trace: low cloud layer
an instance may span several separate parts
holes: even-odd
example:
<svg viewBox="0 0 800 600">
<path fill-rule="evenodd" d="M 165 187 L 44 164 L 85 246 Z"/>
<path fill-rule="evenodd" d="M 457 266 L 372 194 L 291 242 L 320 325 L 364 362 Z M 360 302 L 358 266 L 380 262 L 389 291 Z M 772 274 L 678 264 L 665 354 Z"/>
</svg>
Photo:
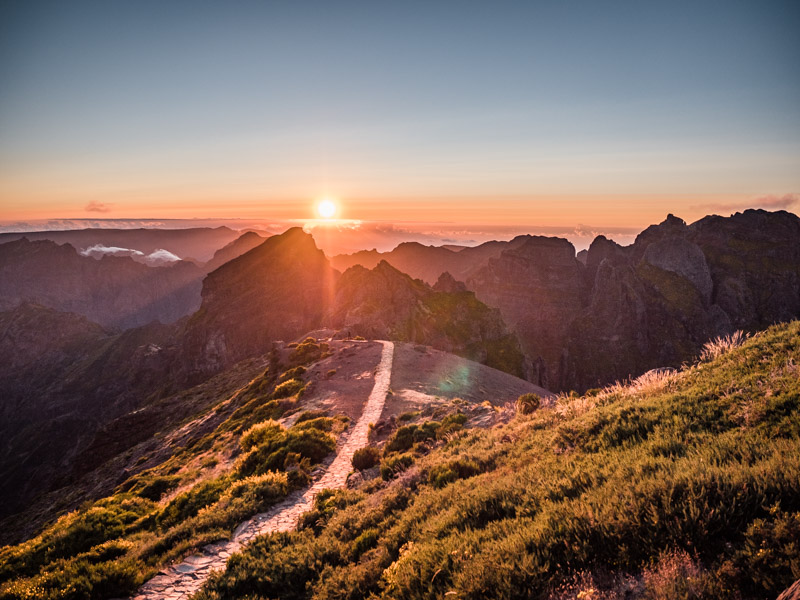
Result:
<svg viewBox="0 0 800 600">
<path fill-rule="evenodd" d="M 761 196 L 747 202 L 729 203 L 713 203 L 693 205 L 691 208 L 697 210 L 724 213 L 730 213 L 742 211 L 751 208 L 761 208 L 771 210 L 785 210 L 793 207 L 800 203 L 800 194 L 793 193 L 780 196 L 772 195 Z"/>
<path fill-rule="evenodd" d="M 147 255 L 138 250 L 126 248 L 105 246 L 101 244 L 97 244 L 79 251 L 82 256 L 100 259 L 105 256 L 129 257 L 138 262 L 152 266 L 161 266 L 168 265 L 182 259 L 175 254 L 163 249 L 158 249 Z"/>
</svg>

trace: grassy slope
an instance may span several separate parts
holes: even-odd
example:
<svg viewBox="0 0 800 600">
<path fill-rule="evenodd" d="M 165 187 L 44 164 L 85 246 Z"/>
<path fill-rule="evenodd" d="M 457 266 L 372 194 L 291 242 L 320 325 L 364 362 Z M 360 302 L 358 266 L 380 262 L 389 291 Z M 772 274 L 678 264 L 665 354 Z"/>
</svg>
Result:
<svg viewBox="0 0 800 600">
<path fill-rule="evenodd" d="M 279 501 L 291 491 L 307 483 L 312 466 L 335 449 L 335 438 L 346 426 L 347 417 L 334 419 L 309 413 L 300 416 L 293 427 L 286 430 L 269 420 L 296 409 L 304 385 L 297 379 L 304 371 L 302 365 L 317 361 L 328 347 L 308 341 L 299 345 L 289 354 L 289 365 L 272 360 L 268 370 L 238 391 L 232 403 L 221 403 L 206 409 L 199 421 L 214 421 L 216 413 L 224 414 L 214 430 L 167 455 L 158 464 L 127 479 L 111 495 L 66 514 L 31 539 L 18 545 L 0 547 L 0 600 L 68 600 L 109 598 L 126 595 L 165 565 L 210 542 L 226 538 L 241 521 Z"/>
<path fill-rule="evenodd" d="M 725 354 L 671 376 L 644 378 L 629 386 L 608 388 L 596 396 L 561 398 L 554 409 L 543 409 L 490 431 L 465 430 L 388 483 L 375 482 L 360 490 L 321 495 L 310 526 L 298 532 L 264 537 L 230 560 L 227 572 L 209 581 L 200 599 L 249 598 L 616 598 L 629 589 L 638 598 L 772 598 L 800 575 L 800 322 L 768 330 Z"/>
</svg>

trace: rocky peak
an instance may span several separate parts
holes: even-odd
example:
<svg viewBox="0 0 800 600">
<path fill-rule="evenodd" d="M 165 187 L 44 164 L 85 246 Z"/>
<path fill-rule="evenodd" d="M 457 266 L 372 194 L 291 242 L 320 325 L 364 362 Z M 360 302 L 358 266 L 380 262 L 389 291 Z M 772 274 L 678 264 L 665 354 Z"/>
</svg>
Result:
<svg viewBox="0 0 800 600">
<path fill-rule="evenodd" d="M 338 272 L 333 269 L 322 251 L 318 249 L 311 235 L 296 227 L 273 237 L 210 273 L 203 282 L 201 309 L 188 321 L 185 339 L 186 352 L 191 356 L 188 370 L 207 375 L 244 358 L 265 352 L 274 340 L 292 339 L 321 325 L 323 316 L 332 302 Z"/>
<path fill-rule="evenodd" d="M 586 263 L 587 268 L 594 272 L 603 260 L 609 259 L 613 262 L 626 261 L 627 258 L 623 247 L 602 235 L 599 235 L 594 239 L 589 248 Z"/>
<path fill-rule="evenodd" d="M 649 226 L 637 236 L 633 245 L 633 249 L 635 256 L 635 260 L 639 260 L 648 246 L 654 242 L 670 238 L 685 237 L 689 231 L 689 229 L 685 221 L 677 217 L 672 214 L 668 214 L 667 218 L 659 224 Z"/>
<path fill-rule="evenodd" d="M 458 281 L 448 272 L 444 272 L 440 276 L 433 288 L 436 291 L 452 293 L 458 293 L 468 291 L 465 283 Z"/>
<path fill-rule="evenodd" d="M 576 255 L 574 245 L 567 240 L 562 238 L 541 236 L 529 236 L 522 244 L 504 250 L 501 256 L 506 256 L 520 258 L 540 265 L 555 266 L 566 266 L 573 267 L 576 262 Z"/>
</svg>

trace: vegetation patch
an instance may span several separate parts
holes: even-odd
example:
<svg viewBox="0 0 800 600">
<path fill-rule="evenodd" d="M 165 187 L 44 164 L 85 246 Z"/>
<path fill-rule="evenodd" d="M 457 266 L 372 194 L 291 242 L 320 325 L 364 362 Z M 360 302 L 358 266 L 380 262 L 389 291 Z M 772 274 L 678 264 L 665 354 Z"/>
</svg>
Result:
<svg viewBox="0 0 800 600">
<path fill-rule="evenodd" d="M 355 470 L 364 470 L 369 469 L 377 465 L 380 461 L 380 451 L 374 447 L 370 446 L 356 450 L 352 458 L 352 465 Z"/>
</svg>

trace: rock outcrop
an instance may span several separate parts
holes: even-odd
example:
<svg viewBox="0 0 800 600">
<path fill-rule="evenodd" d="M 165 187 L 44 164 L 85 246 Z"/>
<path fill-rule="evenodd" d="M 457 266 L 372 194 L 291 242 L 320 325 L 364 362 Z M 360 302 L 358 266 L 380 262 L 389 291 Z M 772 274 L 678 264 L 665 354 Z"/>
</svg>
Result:
<svg viewBox="0 0 800 600">
<path fill-rule="evenodd" d="M 370 270 L 358 265 L 346 270 L 337 284 L 335 300 L 327 320 L 331 325 L 365 337 L 415 342 L 457 354 L 513 374 L 522 374 L 523 358 L 515 338 L 507 330 L 498 311 L 491 309 L 477 299 L 474 293 L 464 290 L 454 279 L 442 276 L 438 290 L 401 272 L 385 261 L 381 261 L 374 269 Z"/>
<path fill-rule="evenodd" d="M 210 273 L 203 282 L 201 308 L 187 321 L 181 335 L 188 378 L 198 380 L 220 371 L 242 359 L 267 352 L 274 340 L 289 340 L 321 326 L 322 319 L 333 299 L 338 272 L 334 270 L 311 236 L 300 228 L 292 228 L 280 235 L 270 237 L 261 244 Z"/>
<path fill-rule="evenodd" d="M 599 236 L 590 247 L 587 259 L 589 293 L 586 306 L 571 325 L 565 351 L 569 374 L 557 387 L 583 389 L 640 374 L 652 368 L 679 365 L 696 357 L 705 342 L 716 336 L 729 334 L 737 329 L 752 331 L 800 316 L 800 219 L 790 213 L 749 210 L 727 218 L 711 216 L 689 225 L 671 214 L 662 224 L 650 226 L 638 236 L 634 244 L 623 248 Z"/>
<path fill-rule="evenodd" d="M 498 258 L 490 259 L 486 265 L 467 281 L 467 287 L 475 292 L 478 299 L 500 310 L 503 318 L 518 335 L 524 351 L 532 362 L 547 365 L 545 370 L 538 369 L 537 377 L 533 382 L 545 388 L 559 388 L 562 381 L 566 381 L 568 365 L 561 360 L 570 323 L 578 316 L 584 304 L 584 266 L 577 260 L 574 247 L 565 239 L 536 236 L 529 236 L 521 245 L 504 250 Z"/>
</svg>

